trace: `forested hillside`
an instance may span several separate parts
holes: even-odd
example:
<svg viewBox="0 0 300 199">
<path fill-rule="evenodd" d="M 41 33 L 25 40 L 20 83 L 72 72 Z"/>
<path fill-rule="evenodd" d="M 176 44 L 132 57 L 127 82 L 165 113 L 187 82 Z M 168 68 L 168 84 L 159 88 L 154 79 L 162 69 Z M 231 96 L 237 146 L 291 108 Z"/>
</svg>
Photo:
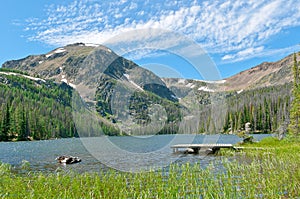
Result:
<svg viewBox="0 0 300 199">
<path fill-rule="evenodd" d="M 292 83 L 288 83 L 281 85 L 254 89 L 237 92 L 238 91 L 228 91 L 212 93 L 203 91 L 196 94 L 196 97 L 200 107 L 199 110 L 199 122 L 198 133 L 236 133 L 245 131 L 245 127 L 246 123 L 250 123 L 249 130 L 248 128 L 249 133 L 263 133 L 286 132 L 289 119 L 289 112 L 292 99 L 291 95 Z"/>
<path fill-rule="evenodd" d="M 60 137 L 71 137 L 76 136 L 76 132 L 74 124 L 72 120 L 71 103 L 70 105 L 72 92 L 70 87 L 65 84 L 56 84 L 51 81 L 33 80 L 22 76 L 10 75 L 3 73 L 0 76 L 0 102 L 1 106 L 0 119 L 1 134 L 0 139 L 4 141 L 15 139 L 19 140 L 34 139 L 46 139 Z"/>
<path fill-rule="evenodd" d="M 71 106 L 73 89 L 65 83 L 56 83 L 50 80 L 45 80 L 28 76 L 24 73 L 15 70 L 1 69 L 0 74 L 0 141 L 19 140 L 33 140 L 70 137 L 76 137 L 78 136 L 72 114 L 72 110 Z M 104 133 L 112 132 L 110 126 L 103 124 Z"/>
<path fill-rule="evenodd" d="M 233 96 L 227 99 L 228 111 L 226 116 L 225 123 L 223 128 L 224 132 L 236 132 L 240 130 L 245 130 L 245 124 L 249 122 L 251 125 L 251 131 L 258 133 L 270 133 L 278 131 L 286 131 L 289 119 L 289 113 L 291 101 L 291 84 L 284 84 L 284 85 L 261 88 L 262 89 L 249 90 L 235 96 Z"/>
</svg>

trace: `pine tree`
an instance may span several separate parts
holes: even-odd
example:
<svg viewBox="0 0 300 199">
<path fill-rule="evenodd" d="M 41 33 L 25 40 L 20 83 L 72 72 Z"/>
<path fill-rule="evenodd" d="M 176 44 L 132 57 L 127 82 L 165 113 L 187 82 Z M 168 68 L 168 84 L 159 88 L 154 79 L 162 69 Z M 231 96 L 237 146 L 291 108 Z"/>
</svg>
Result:
<svg viewBox="0 0 300 199">
<path fill-rule="evenodd" d="M 8 141 L 9 136 L 10 124 L 10 106 L 8 102 L 6 103 L 5 114 L 3 115 L 2 126 L 1 124 L 2 128 L 0 134 L 0 141 Z"/>
<path fill-rule="evenodd" d="M 18 140 L 26 140 L 27 136 L 27 132 L 28 130 L 27 125 L 27 121 L 25 120 L 27 120 L 25 111 L 24 106 L 22 109 L 20 121 L 20 131 L 18 135 Z"/>
<path fill-rule="evenodd" d="M 291 106 L 290 113 L 290 117 L 289 132 L 291 135 L 298 136 L 300 133 L 300 90 L 300 74 L 299 68 L 300 62 L 297 62 L 297 58 L 296 54 L 294 54 L 294 58 L 293 73 L 294 77 L 293 94 L 293 100 Z"/>
</svg>

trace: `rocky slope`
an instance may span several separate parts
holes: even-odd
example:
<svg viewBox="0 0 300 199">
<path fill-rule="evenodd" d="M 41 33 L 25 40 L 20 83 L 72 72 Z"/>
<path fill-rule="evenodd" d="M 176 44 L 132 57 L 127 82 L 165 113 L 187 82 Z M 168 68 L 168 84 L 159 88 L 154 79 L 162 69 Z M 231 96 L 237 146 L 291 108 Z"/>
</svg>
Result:
<svg viewBox="0 0 300 199">
<path fill-rule="evenodd" d="M 274 62 L 265 62 L 248 70 L 241 72 L 238 74 L 226 79 L 225 90 L 231 90 L 252 89 L 261 88 L 265 87 L 272 86 L 282 85 L 293 81 L 292 69 L 293 61 L 293 55 L 289 55 L 281 60 Z"/>
</svg>

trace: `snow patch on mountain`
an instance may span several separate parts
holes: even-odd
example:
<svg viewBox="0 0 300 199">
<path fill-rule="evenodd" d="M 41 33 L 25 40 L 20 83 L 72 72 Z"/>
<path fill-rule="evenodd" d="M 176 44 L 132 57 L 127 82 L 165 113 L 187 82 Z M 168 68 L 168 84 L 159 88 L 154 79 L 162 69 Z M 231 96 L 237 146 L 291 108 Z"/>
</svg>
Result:
<svg viewBox="0 0 300 199">
<path fill-rule="evenodd" d="M 51 54 L 47 54 L 46 57 L 47 58 L 51 57 L 53 54 L 54 53 L 49 53 Z"/>
<path fill-rule="evenodd" d="M 125 76 L 128 81 L 130 76 L 128 74 L 124 74 L 124 76 Z"/>
<path fill-rule="evenodd" d="M 198 91 L 214 92 L 216 92 L 214 90 L 204 86 L 200 87 L 199 86 Z"/>
<path fill-rule="evenodd" d="M 61 78 L 61 82 L 63 82 L 67 84 L 68 84 L 68 83 L 67 79 L 63 78 L 62 80 Z"/>
<path fill-rule="evenodd" d="M 66 51 L 67 50 L 63 48 L 59 48 L 55 50 L 54 53 L 61 53 Z"/>
<path fill-rule="evenodd" d="M 188 83 L 186 86 L 186 87 L 193 88 L 196 86 L 192 83 Z"/>
<path fill-rule="evenodd" d="M 76 85 L 69 82 L 68 85 L 75 89 L 76 87 Z"/>
<path fill-rule="evenodd" d="M 46 57 L 47 58 L 51 57 L 52 55 L 62 53 L 66 51 L 67 50 L 63 48 L 59 48 L 57 49 L 51 53 L 47 54 Z"/>
<path fill-rule="evenodd" d="M 174 99 L 179 99 L 174 95 L 172 95 L 170 96 Z"/>
<path fill-rule="evenodd" d="M 194 79 L 194 81 L 197 81 L 211 84 L 223 84 L 227 81 L 225 80 L 214 80 L 216 81 L 210 80 L 198 80 Z"/>
<path fill-rule="evenodd" d="M 72 82 L 70 82 L 65 78 L 61 79 L 61 82 L 63 82 L 72 87 L 72 88 L 76 88 L 76 85 L 71 83 Z"/>
<path fill-rule="evenodd" d="M 145 90 L 133 81 L 131 80 L 129 74 L 124 74 L 124 75 L 126 78 L 133 86 L 142 91 L 143 91 Z"/>
<path fill-rule="evenodd" d="M 0 74 L 8 75 L 21 76 L 26 78 L 29 79 L 36 81 L 39 81 L 46 82 L 44 79 L 32 77 L 27 75 L 20 74 L 12 72 L 0 72 Z"/>
<path fill-rule="evenodd" d="M 88 47 L 99 47 L 101 45 L 98 44 L 88 43 L 83 44 Z"/>
<path fill-rule="evenodd" d="M 239 94 L 243 92 L 243 89 L 242 89 L 238 91 L 237 90 L 237 94 Z"/>
<path fill-rule="evenodd" d="M 76 85 L 71 83 L 71 82 L 66 79 L 66 75 L 62 73 L 64 72 L 62 67 L 58 68 L 61 70 L 61 79 L 62 77 L 61 82 L 63 82 L 67 84 L 73 88 L 76 88 Z"/>
<path fill-rule="evenodd" d="M 178 82 L 178 84 L 185 84 L 185 79 L 179 79 Z"/>
</svg>

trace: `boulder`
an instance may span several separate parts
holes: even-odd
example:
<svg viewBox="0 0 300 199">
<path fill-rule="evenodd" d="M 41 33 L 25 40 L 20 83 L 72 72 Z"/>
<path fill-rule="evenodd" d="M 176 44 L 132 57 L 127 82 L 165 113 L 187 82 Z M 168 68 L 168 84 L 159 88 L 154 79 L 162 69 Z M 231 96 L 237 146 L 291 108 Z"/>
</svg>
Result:
<svg viewBox="0 0 300 199">
<path fill-rule="evenodd" d="M 194 149 L 190 148 L 188 148 L 183 152 L 186 154 L 190 154 L 195 153 Z"/>
<path fill-rule="evenodd" d="M 60 156 L 56 158 L 57 161 L 62 164 L 72 164 L 76 163 L 81 162 L 81 159 L 77 157 L 62 155 L 64 156 Z"/>
</svg>

